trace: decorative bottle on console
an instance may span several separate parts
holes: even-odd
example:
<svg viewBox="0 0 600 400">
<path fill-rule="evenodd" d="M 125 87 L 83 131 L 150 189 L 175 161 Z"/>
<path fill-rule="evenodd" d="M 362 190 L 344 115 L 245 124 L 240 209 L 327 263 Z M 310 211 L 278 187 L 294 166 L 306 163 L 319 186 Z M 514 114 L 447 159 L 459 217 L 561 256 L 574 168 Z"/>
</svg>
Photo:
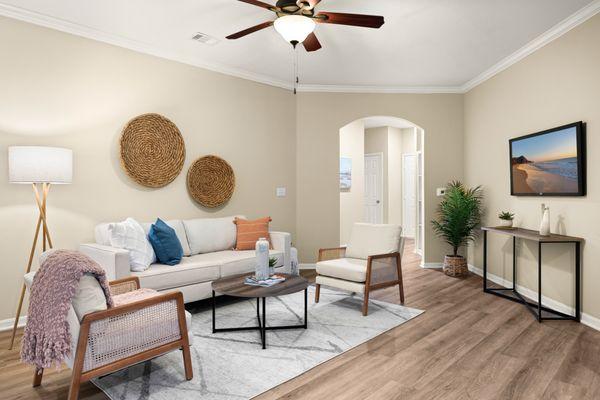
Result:
<svg viewBox="0 0 600 400">
<path fill-rule="evenodd" d="M 539 232 L 541 236 L 549 236 L 550 234 L 550 224 L 549 207 L 544 204 L 543 203 L 541 207 L 542 209 L 542 217 L 540 226 L 540 230 Z"/>
<path fill-rule="evenodd" d="M 259 238 L 255 245 L 256 261 L 256 266 L 255 275 L 257 280 L 263 280 L 269 278 L 269 242 L 264 238 Z"/>
</svg>

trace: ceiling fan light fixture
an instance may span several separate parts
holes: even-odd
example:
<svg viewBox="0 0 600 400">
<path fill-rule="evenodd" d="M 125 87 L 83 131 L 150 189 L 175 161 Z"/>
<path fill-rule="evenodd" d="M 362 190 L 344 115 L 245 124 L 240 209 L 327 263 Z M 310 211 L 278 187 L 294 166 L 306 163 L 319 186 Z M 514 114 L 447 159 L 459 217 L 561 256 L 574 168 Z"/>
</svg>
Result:
<svg viewBox="0 0 600 400">
<path fill-rule="evenodd" d="M 280 17 L 274 21 L 274 29 L 288 42 L 295 44 L 302 43 L 307 37 L 310 34 L 314 31 L 316 25 L 313 19 L 299 15 L 289 15 Z"/>
</svg>

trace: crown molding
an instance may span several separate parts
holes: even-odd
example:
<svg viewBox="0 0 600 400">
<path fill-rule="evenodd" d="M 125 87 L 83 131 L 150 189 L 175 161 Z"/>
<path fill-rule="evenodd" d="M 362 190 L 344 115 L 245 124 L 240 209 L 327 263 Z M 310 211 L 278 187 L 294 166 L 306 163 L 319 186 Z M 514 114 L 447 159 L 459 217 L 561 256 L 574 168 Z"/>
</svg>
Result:
<svg viewBox="0 0 600 400">
<path fill-rule="evenodd" d="M 0 15 L 71 34 L 113 45 L 146 54 L 227 75 L 288 90 L 293 90 L 293 85 L 288 82 L 236 68 L 232 68 L 221 64 L 201 61 L 146 43 L 134 40 L 90 27 L 10 5 L 0 3 Z M 463 85 L 456 86 L 383 86 L 338 85 L 302 84 L 298 86 L 298 92 L 358 93 L 389 94 L 462 94 L 467 92 L 523 59 L 537 50 L 568 32 L 600 12 L 600 0 L 595 0 L 512 54 Z"/>
<path fill-rule="evenodd" d="M 329 85 L 324 85 L 308 84 L 304 85 L 300 84 L 298 87 L 298 92 L 316 92 L 339 93 L 354 93 L 405 94 L 438 94 L 451 93 L 449 94 L 463 93 L 463 90 L 461 86 L 413 86 L 367 86 Z"/>
<path fill-rule="evenodd" d="M 574 28 L 580 25 L 592 17 L 600 12 L 600 0 L 595 0 L 572 15 L 559 23 L 512 54 L 482 73 L 466 83 L 461 87 L 464 94 L 513 65 L 520 61 L 541 48 L 560 37 Z"/>
<path fill-rule="evenodd" d="M 44 27 L 79 36 L 154 56 L 209 70 L 215 72 L 292 91 L 294 86 L 288 82 L 278 80 L 264 75 L 252 73 L 241 69 L 233 68 L 218 64 L 199 61 L 165 49 L 159 48 L 153 45 L 110 33 L 90 27 L 10 5 L 0 3 L 0 15 Z"/>
</svg>

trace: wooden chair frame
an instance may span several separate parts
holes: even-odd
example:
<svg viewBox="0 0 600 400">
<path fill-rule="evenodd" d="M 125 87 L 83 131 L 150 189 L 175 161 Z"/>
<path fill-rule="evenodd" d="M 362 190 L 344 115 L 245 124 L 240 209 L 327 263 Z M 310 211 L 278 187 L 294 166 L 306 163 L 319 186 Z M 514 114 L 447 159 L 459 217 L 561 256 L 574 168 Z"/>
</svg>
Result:
<svg viewBox="0 0 600 400">
<path fill-rule="evenodd" d="M 182 350 L 186 381 L 193 379 L 193 373 L 183 296 L 181 292 L 173 292 L 130 303 L 85 315 L 81 322 L 79 336 L 73 366 L 68 399 L 73 400 L 78 398 L 81 383 L 88 381 L 96 377 L 106 375 L 172 351 L 178 349 Z M 181 337 L 177 340 L 139 353 L 88 371 L 83 372 L 84 363 L 91 323 L 100 320 L 125 314 L 164 302 L 169 302 L 175 300 L 177 305 L 178 323 Z M 139 278 L 135 277 L 129 277 L 110 282 L 110 287 L 122 284 L 129 284 L 136 289 L 140 288 Z M 33 382 L 34 387 L 41 385 L 43 369 L 36 369 Z"/>
<path fill-rule="evenodd" d="M 368 316 L 368 304 L 370 292 L 374 290 L 382 289 L 398 285 L 399 288 L 400 301 L 403 305 L 405 300 L 402 274 L 401 257 L 400 252 L 396 252 L 392 253 L 382 254 L 369 256 L 367 260 L 367 264 L 366 279 L 364 283 L 365 287 L 363 292 L 364 297 L 362 310 L 363 316 Z M 387 258 L 395 258 L 396 262 L 397 274 L 398 279 L 372 284 L 373 261 Z M 346 247 L 337 247 L 333 248 L 325 248 L 319 249 L 318 261 L 324 261 L 332 258 L 325 258 L 325 253 L 334 251 L 338 251 L 339 258 L 344 258 L 346 249 Z M 320 284 L 316 284 L 315 301 L 318 304 L 320 297 Z"/>
</svg>

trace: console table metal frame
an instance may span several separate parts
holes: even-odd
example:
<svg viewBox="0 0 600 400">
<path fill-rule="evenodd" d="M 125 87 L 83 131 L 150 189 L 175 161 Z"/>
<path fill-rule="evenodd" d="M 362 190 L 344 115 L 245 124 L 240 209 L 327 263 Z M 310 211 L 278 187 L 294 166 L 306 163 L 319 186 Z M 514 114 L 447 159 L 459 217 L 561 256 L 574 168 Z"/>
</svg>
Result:
<svg viewBox="0 0 600 400">
<path fill-rule="evenodd" d="M 553 234 L 549 236 L 541 236 L 538 232 L 531 230 L 519 228 L 508 229 L 497 227 L 483 227 L 483 291 L 509 300 L 521 303 L 526 307 L 539 322 L 546 320 L 574 320 L 580 323 L 580 285 L 581 263 L 581 248 L 582 238 L 573 237 Z M 566 314 L 549 308 L 542 305 L 542 245 L 551 244 L 556 243 L 566 243 L 575 245 L 575 315 Z M 487 285 L 487 232 L 494 232 L 512 236 L 513 246 L 513 284 L 512 288 L 489 288 Z M 538 300 L 537 304 L 526 300 L 517 290 L 516 286 L 517 278 L 517 261 L 516 242 L 517 238 L 534 241 L 538 242 Z M 505 294 L 506 291 L 512 291 L 516 297 Z M 542 311 L 554 315 L 549 317 L 542 315 Z"/>
</svg>

